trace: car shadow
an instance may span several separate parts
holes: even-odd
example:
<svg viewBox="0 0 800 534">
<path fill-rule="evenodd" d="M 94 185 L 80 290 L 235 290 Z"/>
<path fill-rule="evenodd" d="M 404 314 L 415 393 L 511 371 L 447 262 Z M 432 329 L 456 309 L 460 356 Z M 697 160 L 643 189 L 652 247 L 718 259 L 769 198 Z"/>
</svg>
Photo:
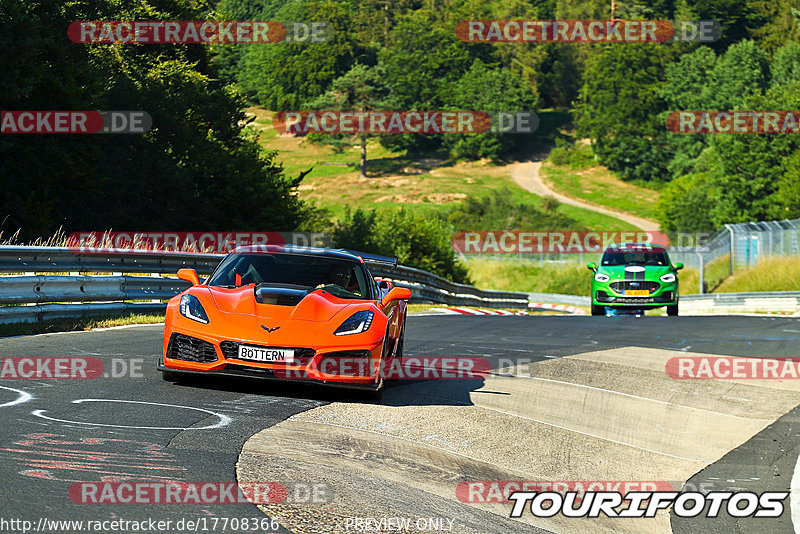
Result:
<svg viewBox="0 0 800 534">
<path fill-rule="evenodd" d="M 432 405 L 473 405 L 470 393 L 482 388 L 485 382 L 484 378 L 454 379 L 393 380 L 385 383 L 382 399 L 376 402 L 367 391 L 304 382 L 276 381 L 244 377 L 221 377 L 185 376 L 172 384 L 176 387 L 198 388 L 217 391 L 292 399 L 303 399 L 327 403 L 335 402 L 380 404 L 393 406 Z M 482 393 L 493 394 L 485 391 Z"/>
</svg>

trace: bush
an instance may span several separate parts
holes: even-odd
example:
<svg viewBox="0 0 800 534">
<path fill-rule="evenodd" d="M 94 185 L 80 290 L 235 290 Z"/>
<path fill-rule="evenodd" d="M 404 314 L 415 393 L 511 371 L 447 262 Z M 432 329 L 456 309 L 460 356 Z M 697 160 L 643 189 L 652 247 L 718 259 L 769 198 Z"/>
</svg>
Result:
<svg viewBox="0 0 800 534">
<path fill-rule="evenodd" d="M 550 152 L 549 161 L 555 165 L 564 166 L 568 166 L 572 169 L 582 169 L 587 168 L 595 164 L 595 159 L 591 146 L 583 143 L 567 144 L 560 138 L 556 138 L 556 147 Z"/>
<path fill-rule="evenodd" d="M 662 229 L 668 233 L 683 232 L 709 232 L 714 230 L 718 227 L 713 221 L 711 212 L 715 202 L 715 195 L 712 182 L 707 173 L 699 173 L 683 176 L 672 181 L 662 191 L 657 208 L 658 212 L 657 217 Z"/>
<path fill-rule="evenodd" d="M 367 211 L 358 209 L 354 212 L 347 211 L 343 220 L 336 224 L 333 233 L 334 246 L 351 250 L 397 257 L 400 264 L 425 270 L 459 283 L 470 283 L 465 266 L 456 260 L 452 245 L 453 228 L 447 222 L 437 218 L 432 218 L 403 209 L 387 212 Z"/>
<path fill-rule="evenodd" d="M 461 201 L 448 215 L 449 220 L 456 230 L 473 231 L 514 230 L 537 231 L 577 230 L 584 229 L 578 222 L 571 218 L 558 212 L 559 202 L 552 198 L 544 198 L 542 208 L 516 201 L 511 190 L 505 188 L 493 191 L 484 197 L 469 197 Z"/>
</svg>

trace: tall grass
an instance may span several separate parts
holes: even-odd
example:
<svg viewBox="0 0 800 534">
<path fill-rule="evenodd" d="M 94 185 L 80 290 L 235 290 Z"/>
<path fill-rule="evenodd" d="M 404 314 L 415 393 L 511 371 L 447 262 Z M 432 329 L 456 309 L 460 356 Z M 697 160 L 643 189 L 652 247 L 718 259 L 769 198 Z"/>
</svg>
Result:
<svg viewBox="0 0 800 534">
<path fill-rule="evenodd" d="M 569 294 L 589 296 L 590 292 L 591 274 L 583 264 L 571 263 L 564 264 L 552 263 L 540 263 L 536 261 L 520 261 L 513 259 L 503 260 L 484 258 L 479 259 L 470 259 L 468 263 L 469 277 L 478 288 L 514 291 Z"/>
<path fill-rule="evenodd" d="M 706 293 L 714 292 L 730 274 L 730 255 L 724 255 L 704 265 L 703 282 L 704 287 L 703 292 Z M 699 269 L 691 268 L 687 268 L 679 273 L 680 287 L 681 294 L 694 294 L 699 292 Z"/>
<path fill-rule="evenodd" d="M 800 255 L 765 258 L 753 267 L 738 270 L 731 276 L 726 279 L 714 290 L 718 293 L 727 292 L 781 291 L 800 291 Z"/>
<path fill-rule="evenodd" d="M 64 232 L 62 227 L 58 227 L 60 228 L 52 235 L 48 237 L 38 237 L 32 241 L 24 242 L 20 242 L 19 237 L 20 229 L 5 237 L 3 232 L 0 232 L 0 245 L 21 245 L 30 246 L 53 247 L 62 247 L 67 246 L 67 241 L 68 235 Z"/>
</svg>

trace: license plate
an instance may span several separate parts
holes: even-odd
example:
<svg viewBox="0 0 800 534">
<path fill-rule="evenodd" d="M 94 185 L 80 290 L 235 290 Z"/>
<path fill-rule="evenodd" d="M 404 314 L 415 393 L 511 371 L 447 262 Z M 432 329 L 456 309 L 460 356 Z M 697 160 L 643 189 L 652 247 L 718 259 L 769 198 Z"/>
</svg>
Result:
<svg viewBox="0 0 800 534">
<path fill-rule="evenodd" d="M 238 352 L 239 359 L 243 359 L 266 362 L 274 362 L 278 361 L 285 362 L 292 362 L 294 359 L 294 349 L 288 349 L 270 348 L 239 345 Z"/>
<path fill-rule="evenodd" d="M 649 290 L 625 290 L 624 293 L 625 296 L 649 296 L 650 293 Z"/>
</svg>

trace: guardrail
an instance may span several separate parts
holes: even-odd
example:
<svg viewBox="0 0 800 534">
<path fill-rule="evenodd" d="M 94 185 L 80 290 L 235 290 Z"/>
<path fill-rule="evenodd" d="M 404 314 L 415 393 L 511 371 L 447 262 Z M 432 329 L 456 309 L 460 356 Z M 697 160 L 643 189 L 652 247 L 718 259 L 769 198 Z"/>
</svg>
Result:
<svg viewBox="0 0 800 534">
<path fill-rule="evenodd" d="M 135 251 L 76 253 L 69 248 L 14 246 L 0 246 L 0 272 L 8 274 L 0 277 L 0 323 L 32 322 L 50 319 L 97 315 L 118 314 L 133 311 L 144 313 L 163 313 L 166 307 L 165 301 L 189 287 L 187 282 L 170 277 L 156 276 L 130 276 L 135 273 L 145 275 L 174 273 L 181 268 L 192 268 L 202 275 L 209 275 L 225 255 L 171 252 Z M 475 306 L 501 308 L 527 308 L 529 302 L 525 293 L 480 290 L 469 285 L 457 284 L 428 272 L 404 266 L 392 268 L 372 263 L 369 268 L 375 276 L 391 279 L 397 286 L 410 288 L 414 301 L 437 303 L 456 306 Z M 89 275 L 78 273 L 111 273 Z M 68 273 L 64 274 L 41 274 L 37 273 Z"/>
<path fill-rule="evenodd" d="M 29 322 L 60 318 L 95 315 L 112 315 L 130 312 L 147 313 L 164 313 L 165 301 L 189 287 L 189 283 L 176 278 L 152 275 L 172 274 L 181 268 L 192 268 L 202 275 L 209 275 L 225 255 L 169 252 L 136 251 L 78 254 L 67 248 L 10 246 L 0 246 L 0 272 L 8 274 L 0 277 L 0 323 Z M 535 303 L 549 303 L 567 306 L 590 306 L 589 296 L 481 290 L 469 285 L 455 283 L 423 270 L 399 265 L 393 269 L 381 264 L 371 264 L 370 269 L 375 276 L 392 280 L 394 285 L 411 289 L 413 301 L 458 306 L 473 306 L 487 308 L 527 308 Z M 800 292 L 734 293 L 685 295 L 681 296 L 681 309 L 695 313 L 760 312 L 798 313 L 800 309 Z M 40 274 L 36 273 L 68 273 L 64 274 Z M 92 275 L 78 273 L 97 273 Z"/>
<path fill-rule="evenodd" d="M 395 286 L 409 288 L 412 292 L 412 298 L 418 301 L 438 303 L 457 306 L 477 306 L 503 308 L 528 308 L 528 293 L 500 291 L 481 290 L 469 285 L 455 283 L 431 273 L 418 269 L 399 265 L 394 268 L 387 268 L 376 264 L 369 267 L 374 276 L 391 280 Z"/>
<path fill-rule="evenodd" d="M 681 296 L 681 309 L 695 313 L 759 313 L 763 312 L 795 314 L 800 316 L 800 291 L 775 292 L 723 293 L 702 294 Z"/>
</svg>

